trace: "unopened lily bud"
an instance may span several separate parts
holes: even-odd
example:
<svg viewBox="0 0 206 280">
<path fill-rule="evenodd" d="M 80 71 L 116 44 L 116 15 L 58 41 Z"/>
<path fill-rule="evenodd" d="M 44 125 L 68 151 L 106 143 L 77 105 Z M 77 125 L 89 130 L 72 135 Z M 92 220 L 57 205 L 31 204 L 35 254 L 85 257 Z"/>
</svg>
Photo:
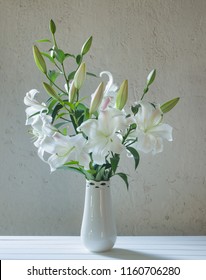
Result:
<svg viewBox="0 0 206 280">
<path fill-rule="evenodd" d="M 50 23 L 50 30 L 53 35 L 56 31 L 56 27 L 54 22 L 51 18 Z"/>
<path fill-rule="evenodd" d="M 180 98 L 178 97 L 176 98 L 175 98 L 165 103 L 160 107 L 162 112 L 165 113 L 169 112 L 178 102 Z"/>
<path fill-rule="evenodd" d="M 74 85 L 74 81 L 73 80 L 70 86 L 68 96 L 70 104 L 71 102 L 72 104 L 75 100 L 77 94 L 77 90 Z"/>
<path fill-rule="evenodd" d="M 47 69 L 45 61 L 42 55 L 37 46 L 34 45 L 33 48 L 33 54 L 35 62 L 40 71 L 44 73 L 45 74 L 47 73 Z"/>
<path fill-rule="evenodd" d="M 126 104 L 128 97 L 128 80 L 124 80 L 120 87 L 119 91 L 117 92 L 116 103 L 116 108 L 120 110 L 122 110 Z"/>
<path fill-rule="evenodd" d="M 89 50 L 91 46 L 92 42 L 92 35 L 84 44 L 82 47 L 81 52 L 82 55 L 85 55 Z"/>
<path fill-rule="evenodd" d="M 43 85 L 46 91 L 52 98 L 58 100 L 61 104 L 62 102 L 62 100 L 61 99 L 57 93 L 52 87 L 51 85 L 44 82 L 43 81 Z"/>
<path fill-rule="evenodd" d="M 85 80 L 86 76 L 86 67 L 85 63 L 81 63 L 81 64 L 75 74 L 74 79 L 74 84 L 76 88 L 77 89 L 79 90 L 82 86 Z"/>
<path fill-rule="evenodd" d="M 149 74 L 147 77 L 147 86 L 151 85 L 153 82 L 156 76 L 156 69 L 153 69 Z"/>
<path fill-rule="evenodd" d="M 99 107 L 102 101 L 103 97 L 104 86 L 103 82 L 101 82 L 92 96 L 92 98 L 89 111 L 90 114 L 94 113 Z"/>
</svg>

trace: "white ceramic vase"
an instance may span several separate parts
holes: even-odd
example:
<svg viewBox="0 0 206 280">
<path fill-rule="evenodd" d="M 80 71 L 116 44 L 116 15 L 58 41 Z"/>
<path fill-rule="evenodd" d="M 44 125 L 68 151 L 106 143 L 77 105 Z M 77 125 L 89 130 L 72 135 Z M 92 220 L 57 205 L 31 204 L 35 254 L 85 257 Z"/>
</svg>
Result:
<svg viewBox="0 0 206 280">
<path fill-rule="evenodd" d="M 98 182 L 90 180 L 92 181 L 86 181 L 85 201 L 84 208 L 81 231 L 81 240 L 83 244 L 89 251 L 94 252 L 102 252 L 110 250 L 114 246 L 116 239 L 116 226 L 113 213 L 112 206 L 111 194 L 110 189 L 110 181 L 102 181 Z"/>
</svg>

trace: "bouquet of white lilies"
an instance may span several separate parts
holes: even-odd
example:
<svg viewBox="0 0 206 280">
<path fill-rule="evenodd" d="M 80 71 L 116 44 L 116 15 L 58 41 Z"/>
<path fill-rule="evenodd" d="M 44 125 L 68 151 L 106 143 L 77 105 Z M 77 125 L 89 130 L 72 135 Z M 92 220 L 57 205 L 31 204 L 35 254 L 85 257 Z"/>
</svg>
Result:
<svg viewBox="0 0 206 280">
<path fill-rule="evenodd" d="M 52 47 L 46 52 L 41 52 L 37 46 L 33 46 L 33 51 L 35 63 L 48 80 L 48 83 L 44 82 L 43 86 L 49 97 L 45 103 L 41 103 L 35 98 L 39 93 L 37 90 L 33 89 L 28 92 L 24 99 L 24 103 L 28 106 L 26 110 L 26 125 L 30 125 L 32 129 L 31 131 L 35 139 L 34 144 L 37 148 L 39 157 L 45 162 L 49 164 L 51 171 L 61 168 L 77 171 L 83 174 L 87 180 L 102 181 L 106 181 L 115 175 L 119 175 L 125 182 L 128 187 L 128 183 L 127 174 L 117 171 L 121 153 L 127 152 L 134 160 L 136 169 L 139 163 L 139 151 L 155 154 L 163 151 L 163 138 L 172 142 L 172 128 L 170 125 L 163 123 L 163 115 L 175 106 L 180 98 L 175 98 L 161 105 L 149 102 L 143 101 L 145 95 L 148 91 L 155 78 L 156 71 L 152 70 L 148 76 L 143 94 L 139 102 L 137 102 L 126 111 L 125 107 L 128 97 L 128 81 L 124 80 L 120 87 L 115 84 L 111 72 L 105 71 L 100 73 L 100 78 L 104 75 L 108 75 L 108 81 L 105 87 L 102 81 L 91 96 L 91 100 L 88 106 L 84 103 L 87 97 L 80 98 L 80 90 L 82 90 L 86 77 L 91 76 L 98 78 L 97 76 L 87 71 L 84 57 L 88 52 L 91 46 L 92 40 L 91 36 L 82 46 L 80 54 L 74 55 L 65 52 L 58 47 L 55 36 L 56 27 L 52 19 L 50 22 L 50 29 L 52 36 L 52 40 L 44 39 L 37 42 L 47 42 L 52 43 Z M 74 60 L 77 66 L 68 74 L 65 70 L 65 62 L 70 59 Z M 57 83 L 58 77 L 62 76 L 65 80 L 63 88 Z M 45 61 L 47 58 L 53 69 L 49 71 Z"/>
</svg>

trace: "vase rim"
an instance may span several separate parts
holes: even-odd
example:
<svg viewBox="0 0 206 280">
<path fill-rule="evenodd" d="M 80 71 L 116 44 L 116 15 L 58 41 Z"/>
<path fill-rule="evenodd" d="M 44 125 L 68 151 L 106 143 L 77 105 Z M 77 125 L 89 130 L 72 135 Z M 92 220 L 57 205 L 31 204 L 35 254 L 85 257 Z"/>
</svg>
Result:
<svg viewBox="0 0 206 280">
<path fill-rule="evenodd" d="M 87 183 L 92 182 L 97 183 L 106 182 L 110 182 L 110 178 L 109 180 L 102 180 L 98 181 L 94 180 L 90 180 L 86 179 L 86 182 L 89 182 Z"/>
</svg>

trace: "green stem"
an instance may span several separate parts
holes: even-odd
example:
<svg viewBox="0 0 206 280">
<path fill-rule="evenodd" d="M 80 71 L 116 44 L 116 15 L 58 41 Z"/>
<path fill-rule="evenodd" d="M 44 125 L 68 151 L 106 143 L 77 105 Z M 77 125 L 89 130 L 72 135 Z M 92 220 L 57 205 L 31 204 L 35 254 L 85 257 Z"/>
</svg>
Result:
<svg viewBox="0 0 206 280">
<path fill-rule="evenodd" d="M 70 118 L 73 125 L 74 129 L 76 133 L 77 134 L 78 134 L 77 127 L 78 127 L 78 123 L 77 120 L 73 114 L 73 112 L 67 108 L 64 104 L 62 104 L 65 109 L 69 112 Z M 58 66 L 56 62 L 55 61 L 55 66 L 62 72 L 63 69 L 63 74 L 66 81 L 66 83 L 69 91 L 69 82 L 66 76 L 65 68 L 64 67 L 63 63 L 61 64 L 62 68 L 62 69 Z M 46 76 L 53 85 L 63 93 L 67 95 L 69 94 L 67 92 L 63 90 L 50 79 L 46 73 Z M 55 36 L 56 35 L 52 34 L 54 45 L 57 49 L 58 47 Z"/>
<path fill-rule="evenodd" d="M 63 63 L 61 64 L 62 68 L 62 69 L 58 66 L 56 62 L 55 61 L 55 65 L 61 72 L 63 69 L 63 72 L 66 82 L 68 89 L 69 89 L 68 81 L 66 76 L 65 69 Z M 54 44 L 57 49 L 58 49 L 58 48 L 55 36 L 56 35 L 52 34 Z"/>
<path fill-rule="evenodd" d="M 145 95 L 148 91 L 149 90 L 148 86 L 144 89 L 143 95 L 142 95 L 141 99 L 142 101 Z"/>
<path fill-rule="evenodd" d="M 126 142 L 127 138 L 131 132 L 132 131 L 137 128 L 135 127 L 137 126 L 134 127 L 133 125 L 129 125 L 131 126 L 127 129 L 127 133 L 123 136 L 122 144 L 126 145 Z M 133 142 L 136 142 L 137 138 L 136 140 Z"/>
<path fill-rule="evenodd" d="M 64 76 L 64 77 L 66 81 L 68 92 L 69 90 L 69 84 L 68 80 L 66 76 L 65 67 L 64 69 L 64 65 L 62 62 L 61 66 L 62 64 L 62 68 Z"/>
<path fill-rule="evenodd" d="M 122 144 L 125 144 L 125 142 L 131 130 L 129 128 L 126 134 L 126 135 L 123 136 Z"/>
<path fill-rule="evenodd" d="M 76 118 L 71 114 L 70 115 L 70 116 L 74 129 L 76 133 L 77 135 L 78 133 L 77 128 L 78 126 Z"/>
<path fill-rule="evenodd" d="M 56 62 L 54 61 L 55 66 L 59 69 L 58 70 L 62 72 L 62 69 L 58 66 Z"/>
<path fill-rule="evenodd" d="M 71 120 L 69 120 L 63 117 L 61 117 L 59 118 L 68 122 L 71 122 Z"/>
<path fill-rule="evenodd" d="M 60 88 L 60 87 L 51 80 L 47 74 L 45 74 L 49 81 L 59 90 L 63 93 L 66 93 L 64 94 L 68 95 L 68 93 Z"/>
<path fill-rule="evenodd" d="M 131 142 L 130 143 L 125 146 L 128 147 L 130 146 L 136 142 L 137 142 L 137 138 Z"/>
<path fill-rule="evenodd" d="M 56 48 L 58 48 L 57 43 L 55 37 L 55 36 L 56 35 L 52 34 L 53 41 Z"/>
<path fill-rule="evenodd" d="M 72 123 L 74 129 L 77 135 L 79 132 L 77 130 L 78 125 L 79 126 L 76 118 L 73 113 L 73 111 L 72 111 L 65 106 L 63 102 L 62 106 L 69 112 L 70 120 Z M 68 119 L 67 121 L 69 121 Z"/>
<path fill-rule="evenodd" d="M 76 102 L 80 101 L 79 100 L 79 90 L 77 88 L 77 98 Z"/>
</svg>

